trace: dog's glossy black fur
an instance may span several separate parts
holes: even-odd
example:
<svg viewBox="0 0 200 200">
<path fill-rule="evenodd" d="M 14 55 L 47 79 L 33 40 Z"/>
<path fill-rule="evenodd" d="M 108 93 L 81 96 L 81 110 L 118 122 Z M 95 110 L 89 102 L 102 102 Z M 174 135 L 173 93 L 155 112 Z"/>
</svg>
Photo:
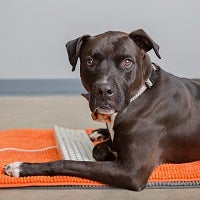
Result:
<svg viewBox="0 0 200 200">
<path fill-rule="evenodd" d="M 200 86 L 190 80 L 179 78 L 161 69 L 153 70 L 153 65 L 147 53 L 152 48 L 160 59 L 159 50 L 159 46 L 142 30 L 137 30 L 128 34 L 121 32 L 108 32 L 95 36 L 85 35 L 67 43 L 66 47 L 68 52 L 69 59 L 74 71 L 76 66 L 78 58 L 80 58 L 80 70 L 82 83 L 88 92 L 89 107 L 92 112 L 97 112 L 110 115 L 117 113 L 112 132 L 114 139 L 110 139 L 96 146 L 93 153 L 97 161 L 93 162 L 60 161 L 45 163 L 20 163 L 6 166 L 5 172 L 10 175 L 15 175 L 15 168 L 19 169 L 17 176 L 44 175 L 68 175 L 77 176 L 94 180 L 109 184 L 115 186 L 138 191 L 142 190 L 145 186 L 154 168 L 159 165 L 165 163 L 179 163 L 195 161 L 200 159 Z M 149 77 L 152 81 L 153 85 L 145 90 L 139 97 L 131 101 L 131 98 L 135 96 Z"/>
</svg>

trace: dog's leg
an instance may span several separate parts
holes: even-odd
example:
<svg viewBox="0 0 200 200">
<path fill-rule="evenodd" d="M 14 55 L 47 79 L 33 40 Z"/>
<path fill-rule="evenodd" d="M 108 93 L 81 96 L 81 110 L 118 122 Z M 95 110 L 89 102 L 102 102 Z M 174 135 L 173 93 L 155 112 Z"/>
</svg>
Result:
<svg viewBox="0 0 200 200">
<path fill-rule="evenodd" d="M 103 142 L 102 142 L 96 145 L 93 150 L 93 158 L 98 161 L 111 161 L 116 159 L 117 157 L 117 153 L 113 148 L 112 142 L 111 139 L 110 139 Z"/>
<path fill-rule="evenodd" d="M 101 129 L 97 129 L 91 132 L 93 133 L 89 134 L 89 138 L 92 139 L 90 140 L 94 142 L 95 141 L 99 141 L 101 142 L 109 138 L 110 137 L 110 133 L 109 133 L 108 129 L 100 128 Z"/>
<path fill-rule="evenodd" d="M 93 156 L 95 160 L 100 161 L 111 161 L 116 159 L 117 157 L 117 152 L 113 150 L 113 144 L 108 129 L 104 129 L 103 128 L 95 130 L 89 135 L 89 136 L 92 141 L 98 141 L 102 142 L 98 144 L 94 147 L 93 152 Z"/>
<path fill-rule="evenodd" d="M 103 162 L 99 161 L 95 162 L 73 161 L 67 161 L 65 160 L 52 162 L 40 163 L 26 163 L 16 162 L 6 166 L 5 169 L 5 173 L 8 175 L 17 177 L 32 176 L 42 176 L 44 175 L 49 176 L 60 175 L 75 176 L 79 177 L 86 178 L 97 181 L 114 186 L 121 187 L 133 190 L 137 190 L 137 191 L 141 190 L 145 187 L 149 174 L 148 170 L 145 169 L 146 178 L 144 180 L 140 173 L 142 173 L 130 169 L 130 167 L 125 166 L 120 160 L 116 159 L 115 161 L 109 161 Z"/>
<path fill-rule="evenodd" d="M 138 191 L 143 189 L 147 182 L 149 177 L 153 170 L 157 165 L 162 164 L 160 160 L 160 150 L 158 144 L 161 133 L 157 134 L 149 134 L 149 132 L 145 133 L 136 132 L 133 134 L 119 134 L 121 135 L 116 134 L 115 140 L 112 144 L 115 146 L 114 151 L 117 146 L 117 158 L 112 161 L 98 161 L 94 162 L 78 161 L 68 161 L 66 160 L 50 162 L 42 163 L 22 163 L 18 162 L 9 164 L 10 165 L 5 166 L 5 173 L 8 175 L 17 177 L 26 176 L 35 176 L 40 175 L 53 176 L 60 175 L 75 176 L 83 178 L 87 178 L 92 180 L 97 181 L 114 186 L 125 188 Z M 107 145 L 111 148 L 111 151 L 113 151 L 112 146 Z"/>
</svg>

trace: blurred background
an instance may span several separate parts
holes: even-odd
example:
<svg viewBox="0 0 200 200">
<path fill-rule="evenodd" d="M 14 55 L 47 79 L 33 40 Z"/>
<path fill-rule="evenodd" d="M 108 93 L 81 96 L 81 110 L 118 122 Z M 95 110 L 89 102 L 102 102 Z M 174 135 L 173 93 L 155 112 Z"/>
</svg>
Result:
<svg viewBox="0 0 200 200">
<path fill-rule="evenodd" d="M 192 78 L 200 78 L 200 72 L 199 56 L 200 36 L 200 0 L 171 0 L 167 1 L 161 0 L 153 0 L 149 1 L 143 0 L 62 0 L 0 0 L 0 92 L 4 91 L 11 82 L 13 87 L 18 85 L 11 81 L 22 80 L 43 80 L 42 85 L 48 80 L 57 80 L 60 84 L 59 80 L 74 79 L 79 79 L 79 69 L 72 73 L 70 64 L 69 64 L 65 47 L 67 41 L 74 39 L 84 34 L 94 35 L 109 30 L 118 30 L 126 32 L 130 32 L 136 29 L 141 28 L 145 30 L 160 46 L 161 61 L 156 57 L 153 52 L 150 52 L 152 60 L 157 63 L 166 70 L 177 75 Z M 72 83 L 69 87 L 73 87 Z M 56 87 L 56 84 L 52 84 Z"/>
</svg>

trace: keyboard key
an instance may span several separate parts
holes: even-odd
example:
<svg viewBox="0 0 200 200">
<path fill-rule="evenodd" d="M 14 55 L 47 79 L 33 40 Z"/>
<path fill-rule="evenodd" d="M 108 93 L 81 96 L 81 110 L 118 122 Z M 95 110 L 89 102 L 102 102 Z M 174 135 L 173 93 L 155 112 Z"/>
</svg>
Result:
<svg viewBox="0 0 200 200">
<path fill-rule="evenodd" d="M 66 160 L 85 161 L 95 161 L 92 155 L 92 151 L 94 146 L 84 130 L 78 130 L 63 128 L 65 127 L 54 126 L 54 134 L 58 149 L 58 150 L 61 155 L 62 159 Z"/>
</svg>

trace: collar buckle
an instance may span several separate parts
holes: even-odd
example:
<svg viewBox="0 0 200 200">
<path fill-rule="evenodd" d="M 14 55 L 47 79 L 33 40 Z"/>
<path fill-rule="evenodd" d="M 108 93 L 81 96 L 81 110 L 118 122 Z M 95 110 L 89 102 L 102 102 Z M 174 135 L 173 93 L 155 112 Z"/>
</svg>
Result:
<svg viewBox="0 0 200 200">
<path fill-rule="evenodd" d="M 154 83 L 151 78 L 148 78 L 146 82 L 145 81 L 145 85 L 148 89 L 152 87 Z"/>
</svg>

